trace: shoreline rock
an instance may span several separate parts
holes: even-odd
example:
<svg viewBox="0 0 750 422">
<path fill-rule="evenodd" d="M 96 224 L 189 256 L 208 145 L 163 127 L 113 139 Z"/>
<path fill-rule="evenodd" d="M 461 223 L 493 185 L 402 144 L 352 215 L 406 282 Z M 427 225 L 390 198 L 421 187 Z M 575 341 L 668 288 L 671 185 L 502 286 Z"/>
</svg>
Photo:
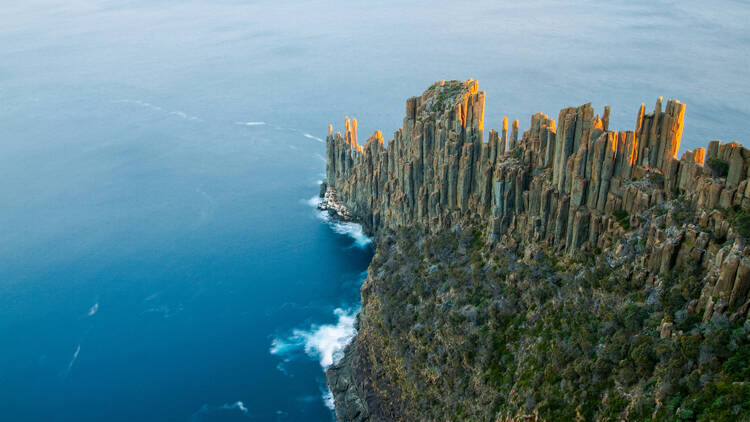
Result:
<svg viewBox="0 0 750 422">
<path fill-rule="evenodd" d="M 331 217 L 339 221 L 348 222 L 354 221 L 354 218 L 348 209 L 339 198 L 336 189 L 324 182 L 321 185 L 320 196 L 321 200 L 317 206 L 318 209 L 322 211 L 327 211 Z"/>
</svg>

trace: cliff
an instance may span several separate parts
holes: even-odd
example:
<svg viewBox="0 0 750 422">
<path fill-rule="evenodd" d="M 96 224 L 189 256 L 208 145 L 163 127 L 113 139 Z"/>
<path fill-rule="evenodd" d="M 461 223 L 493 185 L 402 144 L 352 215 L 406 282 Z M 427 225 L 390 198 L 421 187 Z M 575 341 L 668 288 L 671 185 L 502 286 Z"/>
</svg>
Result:
<svg viewBox="0 0 750 422">
<path fill-rule="evenodd" d="M 519 134 L 519 123 L 503 121 L 500 131 L 490 129 L 488 142 L 484 142 L 484 96 L 475 80 L 433 83 L 421 96 L 408 99 L 403 126 L 386 145 L 379 130 L 362 146 L 358 143 L 356 120 L 346 120 L 344 135 L 329 128 L 325 190 L 376 238 L 377 252 L 362 290 L 363 300 L 359 334 L 342 363 L 330 369 L 329 378 L 341 420 L 430 420 L 425 411 L 433 411 L 432 420 L 471 415 L 468 419 L 518 418 L 536 412 L 544 418 L 562 417 L 564 408 L 581 418 L 607 418 L 615 392 L 627 398 L 618 416 L 665 411 L 664 400 L 680 393 L 676 415 L 690 388 L 680 390 L 656 372 L 676 363 L 659 355 L 628 385 L 615 387 L 617 379 L 601 374 L 597 382 L 576 379 L 598 387 L 560 394 L 583 405 L 551 405 L 545 397 L 526 403 L 512 398 L 526 388 L 533 397 L 539 389 L 518 384 L 528 362 L 521 350 L 509 350 L 503 369 L 511 378 L 499 383 L 486 379 L 493 351 L 524 338 L 531 344 L 540 342 L 523 329 L 513 337 L 505 331 L 473 340 L 486 362 L 464 362 L 463 370 L 485 374 L 468 380 L 458 372 L 449 380 L 446 364 L 431 372 L 423 366 L 436 352 L 445 355 L 467 339 L 466 334 L 507 322 L 508 316 L 526 312 L 521 326 L 556 315 L 568 306 L 557 303 L 565 296 L 581 307 L 574 314 L 585 313 L 599 319 L 588 335 L 604 339 L 577 349 L 596 356 L 598 348 L 606 347 L 612 333 L 602 328 L 605 302 L 615 313 L 634 303 L 649 317 L 620 334 L 632 343 L 649 336 L 673 344 L 692 331 L 704 332 L 718 323 L 748 331 L 747 317 L 750 306 L 750 249 L 745 246 L 750 232 L 750 151 L 736 143 L 709 142 L 708 147 L 686 152 L 676 159 L 684 124 L 685 104 L 669 99 L 663 111 L 661 97 L 650 115 L 641 104 L 632 132 L 609 130 L 609 107 L 598 116 L 590 104 L 560 110 L 557 122 L 539 112 L 531 117 L 529 129 Z M 711 363 L 683 357 L 681 377 L 698 376 L 702 387 L 721 376 L 721 364 L 731 357 L 721 356 Z M 419 340 L 413 332 L 416 323 L 423 328 L 427 322 L 415 309 L 440 305 L 446 315 L 423 312 L 433 326 L 429 340 Z M 473 322 L 462 331 L 443 326 L 452 310 Z M 453 403 L 438 397 L 424 403 L 430 388 L 440 384 Z M 534 301 L 505 291 L 525 284 Z M 397 297 L 421 289 L 414 303 L 402 304 Z M 484 299 L 484 310 L 467 295 L 469 285 Z M 553 298 L 541 293 L 550 279 L 558 280 Z M 398 323 L 404 312 L 417 312 L 414 321 Z M 434 289 L 458 278 L 447 294 Z M 456 237 L 446 244 L 450 254 L 437 247 L 448 235 Z M 630 285 L 630 289 L 606 287 L 608 281 Z M 659 391 L 643 392 L 648 383 L 661 386 Z M 447 393 L 467 389 L 472 393 L 455 396 Z M 587 409 L 583 404 L 593 400 L 599 408 Z M 743 330 L 735 346 L 748 340 Z M 421 348 L 426 356 L 407 357 Z M 475 312 L 486 312 L 478 324 Z M 456 267 L 469 275 L 457 277 Z M 403 244 L 411 235 L 414 245 Z"/>
</svg>

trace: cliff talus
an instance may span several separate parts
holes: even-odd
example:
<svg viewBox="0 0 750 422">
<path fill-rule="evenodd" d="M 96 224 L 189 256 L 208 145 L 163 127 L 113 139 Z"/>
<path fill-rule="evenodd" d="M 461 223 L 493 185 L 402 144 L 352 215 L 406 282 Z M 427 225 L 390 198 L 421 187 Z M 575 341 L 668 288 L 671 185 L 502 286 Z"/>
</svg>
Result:
<svg viewBox="0 0 750 422">
<path fill-rule="evenodd" d="M 750 305 L 750 248 L 745 246 L 750 232 L 750 151 L 738 144 L 714 142 L 676 158 L 684 125 L 685 105 L 676 100 L 658 101 L 650 114 L 640 105 L 632 132 L 611 130 L 607 106 L 599 116 L 590 104 L 562 109 L 556 121 L 541 113 L 531 116 L 529 128 L 520 134 L 518 121 L 488 131 L 488 141 L 484 142 L 484 96 L 475 80 L 433 83 L 421 96 L 408 99 L 403 125 L 386 145 L 379 130 L 359 145 L 356 120 L 346 120 L 344 135 L 328 128 L 326 187 L 376 239 L 377 253 L 364 286 L 360 332 L 344 361 L 358 363 L 336 365 L 329 375 L 340 415 L 352 420 L 411 420 L 405 417 L 449 419 L 464 414 L 469 419 L 517 418 L 535 411 L 546 417 L 569 415 L 560 408 L 586 419 L 613 411 L 614 394 L 624 397 L 616 417 L 665 411 L 664 400 L 678 393 L 681 401 L 694 390 L 660 373 L 675 363 L 652 350 L 645 364 L 629 349 L 650 336 L 662 343 L 679 344 L 693 330 L 705 341 L 707 327 L 718 322 L 737 328 L 746 322 Z M 576 331 L 551 324 L 545 334 L 573 333 L 581 337 L 573 348 L 587 356 L 568 378 L 545 373 L 542 363 L 523 355 L 543 343 L 544 334 L 532 338 L 530 333 L 561 314 L 571 318 L 594 318 L 590 323 L 577 322 Z M 710 361 L 708 347 L 696 346 L 699 354 L 682 362 L 679 377 L 696 376 L 703 388 L 720 375 L 726 355 Z M 609 375 L 592 368 L 610 364 L 598 353 L 611 346 L 613 334 L 630 340 L 616 366 L 633 358 L 633 374 L 626 383 L 613 374 L 625 369 L 614 367 Z M 535 398 L 543 384 L 579 406 L 517 397 L 522 390 Z M 640 307 L 644 315 L 634 327 L 622 321 L 606 325 L 610 313 L 626 312 L 629 305 Z M 468 341 L 477 348 L 472 356 L 454 355 L 458 363 L 426 364 L 437 356 L 444 360 Z M 449 405 L 439 396 L 426 402 L 434 386 L 462 405 Z M 526 383 L 520 379 L 531 366 L 543 379 Z M 452 326 L 449 315 L 457 312 L 464 330 Z M 573 353 L 561 344 L 544 346 L 565 354 Z M 571 382 L 589 383 L 582 390 L 566 385 Z M 409 303 L 401 303 L 403 296 L 417 295 Z M 402 240 L 416 235 L 411 246 Z M 344 373 L 349 381 L 343 383 L 337 375 Z M 423 410 L 412 414 L 409 405 Z"/>
</svg>

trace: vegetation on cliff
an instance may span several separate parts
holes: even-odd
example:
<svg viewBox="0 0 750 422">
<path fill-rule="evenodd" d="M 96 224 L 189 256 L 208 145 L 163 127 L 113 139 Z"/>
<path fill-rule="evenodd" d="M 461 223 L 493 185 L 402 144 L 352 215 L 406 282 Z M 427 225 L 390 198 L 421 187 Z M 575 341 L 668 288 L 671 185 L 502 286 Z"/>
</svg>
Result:
<svg viewBox="0 0 750 422">
<path fill-rule="evenodd" d="M 538 414 L 542 420 L 739 420 L 750 412 L 750 327 L 746 319 L 733 321 L 721 314 L 706 322 L 690 313 L 689 306 L 700 297 L 702 270 L 689 265 L 673 269 L 657 288 L 636 270 L 642 249 L 636 233 L 629 238 L 634 254 L 619 257 L 611 248 L 598 254 L 582 254 L 564 262 L 556 259 L 548 251 L 536 250 L 525 258 L 501 245 L 488 246 L 480 224 L 466 224 L 435 234 L 416 227 L 383 233 L 363 291 L 364 302 L 358 341 L 371 366 L 370 381 L 374 394 L 382 397 L 377 414 L 391 416 L 382 420 L 493 420 Z"/>
</svg>

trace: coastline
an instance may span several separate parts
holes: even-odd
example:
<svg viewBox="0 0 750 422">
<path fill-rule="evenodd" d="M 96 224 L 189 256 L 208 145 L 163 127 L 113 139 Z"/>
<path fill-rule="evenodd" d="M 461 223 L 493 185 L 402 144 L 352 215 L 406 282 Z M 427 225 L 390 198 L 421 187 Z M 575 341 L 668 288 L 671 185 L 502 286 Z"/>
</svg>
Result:
<svg viewBox="0 0 750 422">
<path fill-rule="evenodd" d="M 334 362 L 325 372 L 326 382 L 333 398 L 334 410 L 337 420 L 350 422 L 371 422 L 384 420 L 370 412 L 371 405 L 367 399 L 373 400 L 375 396 L 367 393 L 367 364 L 360 353 L 355 352 L 358 348 L 357 335 L 359 331 L 360 314 L 358 312 L 354 327 L 356 332 L 351 341 L 346 346 L 340 359 Z M 320 211 L 327 212 L 331 219 L 344 223 L 358 223 L 357 220 L 339 198 L 338 193 L 334 187 L 323 181 L 320 188 L 320 201 L 317 206 Z M 369 274 L 363 283 L 362 293 L 369 280 Z M 364 294 L 360 295 L 360 302 L 364 301 Z"/>
</svg>

